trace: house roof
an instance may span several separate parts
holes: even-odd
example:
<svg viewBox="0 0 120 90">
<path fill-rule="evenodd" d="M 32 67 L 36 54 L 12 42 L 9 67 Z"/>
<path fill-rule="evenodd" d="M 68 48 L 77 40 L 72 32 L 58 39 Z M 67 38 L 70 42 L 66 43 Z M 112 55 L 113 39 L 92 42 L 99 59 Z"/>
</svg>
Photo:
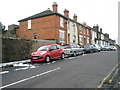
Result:
<svg viewBox="0 0 120 90">
<path fill-rule="evenodd" d="M 39 13 L 28 17 L 20 20 L 17 22 L 26 21 L 27 20 L 39 18 L 52 15 L 57 15 L 62 17 L 66 19 L 70 19 L 71 18 L 68 18 L 59 13 L 51 11 L 52 10 L 46 10 L 44 11 Z M 71 20 L 72 20 L 73 19 L 71 19 Z"/>
<path fill-rule="evenodd" d="M 48 9 L 49 10 L 46 10 L 37 14 L 33 15 L 23 19 L 22 19 L 17 22 L 26 21 L 27 20 L 39 18 L 52 15 L 57 15 L 63 17 L 63 18 L 74 22 L 83 26 L 83 25 L 78 22 L 75 21 L 57 12 L 54 12 Z"/>
</svg>

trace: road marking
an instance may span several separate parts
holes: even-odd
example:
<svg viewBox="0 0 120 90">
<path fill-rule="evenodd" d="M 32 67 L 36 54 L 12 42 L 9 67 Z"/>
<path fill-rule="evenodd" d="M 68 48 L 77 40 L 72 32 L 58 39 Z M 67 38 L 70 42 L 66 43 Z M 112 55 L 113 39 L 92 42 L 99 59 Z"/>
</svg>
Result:
<svg viewBox="0 0 120 90">
<path fill-rule="evenodd" d="M 102 88 L 102 87 L 106 81 L 110 76 L 114 70 L 118 67 L 118 63 L 109 74 L 105 77 L 97 88 Z"/>
<path fill-rule="evenodd" d="M 5 74 L 10 72 L 8 71 L 4 71 L 0 72 L 0 74 Z"/>
<path fill-rule="evenodd" d="M 58 68 L 47 71 L 37 75 L 24 79 L 18 81 L 4 86 L 0 87 L 0 89 L 1 89 L 14 85 L 28 80 L 41 76 L 52 72 L 60 69 L 60 67 L 58 67 Z"/>
<path fill-rule="evenodd" d="M 75 57 L 69 57 L 71 58 L 67 58 L 70 59 L 75 59 Z"/>
</svg>

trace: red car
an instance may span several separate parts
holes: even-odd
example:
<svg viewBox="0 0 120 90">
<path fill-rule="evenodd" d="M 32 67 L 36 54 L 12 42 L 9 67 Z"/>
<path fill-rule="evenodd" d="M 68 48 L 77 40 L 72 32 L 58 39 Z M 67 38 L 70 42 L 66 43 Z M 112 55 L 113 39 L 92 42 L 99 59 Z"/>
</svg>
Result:
<svg viewBox="0 0 120 90">
<path fill-rule="evenodd" d="M 64 55 L 65 57 L 64 52 L 61 46 L 57 44 L 49 44 L 51 45 L 46 45 L 42 46 L 39 48 L 38 49 L 38 50 L 32 53 L 31 56 L 31 60 L 32 62 L 39 61 L 43 61 L 50 62 L 51 59 L 59 58 L 64 59 Z"/>
</svg>

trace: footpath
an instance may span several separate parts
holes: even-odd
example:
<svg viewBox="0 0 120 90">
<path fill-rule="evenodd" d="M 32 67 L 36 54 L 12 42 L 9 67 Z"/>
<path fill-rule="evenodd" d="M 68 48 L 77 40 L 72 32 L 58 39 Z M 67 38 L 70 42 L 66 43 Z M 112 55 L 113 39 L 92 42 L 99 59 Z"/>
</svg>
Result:
<svg viewBox="0 0 120 90">
<path fill-rule="evenodd" d="M 28 60 L 24 60 L 11 62 L 5 63 L 0 63 L 0 68 L 9 67 L 10 66 L 14 66 L 14 64 L 24 63 L 28 63 L 31 62 L 29 59 Z"/>
</svg>

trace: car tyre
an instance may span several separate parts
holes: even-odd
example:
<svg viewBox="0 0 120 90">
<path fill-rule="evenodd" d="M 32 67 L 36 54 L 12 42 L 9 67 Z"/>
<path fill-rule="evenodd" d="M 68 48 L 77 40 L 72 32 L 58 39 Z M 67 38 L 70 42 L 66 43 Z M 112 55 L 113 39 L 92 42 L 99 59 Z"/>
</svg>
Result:
<svg viewBox="0 0 120 90">
<path fill-rule="evenodd" d="M 50 62 L 50 57 L 48 56 L 46 56 L 45 61 L 46 63 Z"/>
<path fill-rule="evenodd" d="M 73 56 L 76 57 L 76 52 L 73 52 Z"/>
<path fill-rule="evenodd" d="M 61 55 L 61 59 L 64 59 L 65 58 L 65 54 L 63 52 Z"/>
</svg>

